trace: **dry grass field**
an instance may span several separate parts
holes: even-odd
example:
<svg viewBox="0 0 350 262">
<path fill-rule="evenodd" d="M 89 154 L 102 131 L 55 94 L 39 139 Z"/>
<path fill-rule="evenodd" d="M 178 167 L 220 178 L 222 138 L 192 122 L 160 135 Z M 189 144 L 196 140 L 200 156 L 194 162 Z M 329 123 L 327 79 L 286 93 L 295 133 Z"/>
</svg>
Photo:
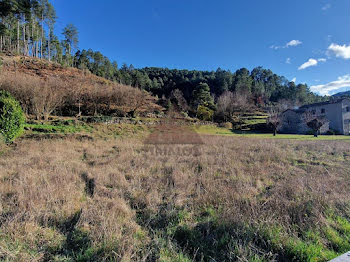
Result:
<svg viewBox="0 0 350 262">
<path fill-rule="evenodd" d="M 325 261 L 350 250 L 350 143 L 346 141 L 299 141 L 201 135 L 204 145 L 158 145 L 155 150 L 146 149 L 140 136 L 92 137 L 72 137 L 38 140 L 27 138 L 19 140 L 15 146 L 0 148 L 0 261 Z"/>
</svg>

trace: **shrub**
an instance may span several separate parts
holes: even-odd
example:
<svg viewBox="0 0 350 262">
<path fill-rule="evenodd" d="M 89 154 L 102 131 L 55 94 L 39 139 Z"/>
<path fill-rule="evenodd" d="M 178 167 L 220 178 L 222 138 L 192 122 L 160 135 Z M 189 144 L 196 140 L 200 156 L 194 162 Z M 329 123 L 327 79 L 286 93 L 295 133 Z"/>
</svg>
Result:
<svg viewBox="0 0 350 262">
<path fill-rule="evenodd" d="M 4 91 L 0 91 L 0 136 L 4 139 L 6 143 L 11 142 L 23 132 L 25 119 L 24 114 L 20 105 L 18 101 L 9 93 Z"/>
<path fill-rule="evenodd" d="M 207 121 L 211 121 L 214 113 L 214 111 L 204 106 L 200 105 L 199 107 L 198 105 L 197 116 L 200 120 Z"/>
</svg>

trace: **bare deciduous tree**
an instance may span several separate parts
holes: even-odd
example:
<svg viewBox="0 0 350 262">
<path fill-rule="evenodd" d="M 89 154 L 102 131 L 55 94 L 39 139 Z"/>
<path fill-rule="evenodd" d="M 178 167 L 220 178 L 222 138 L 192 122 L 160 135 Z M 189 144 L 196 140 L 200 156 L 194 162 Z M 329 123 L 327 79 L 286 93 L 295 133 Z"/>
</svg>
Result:
<svg viewBox="0 0 350 262">
<path fill-rule="evenodd" d="M 136 117 L 137 116 L 139 112 L 146 111 L 155 110 L 157 109 L 157 105 L 155 104 L 156 100 L 155 98 L 151 96 L 148 92 L 139 89 L 139 91 L 137 92 L 128 92 L 127 95 L 127 100 L 130 107 L 129 113 L 130 113 L 132 117 Z"/>
<path fill-rule="evenodd" d="M 304 123 L 313 131 L 314 137 L 318 137 L 319 134 L 322 127 L 329 122 L 324 116 L 319 116 L 312 112 L 311 112 L 308 111 L 304 113 Z"/>
<path fill-rule="evenodd" d="M 172 91 L 170 96 L 170 100 L 173 100 L 175 104 L 178 108 L 179 111 L 183 112 L 187 112 L 189 109 L 189 107 L 186 100 L 183 95 L 183 93 L 178 89 L 176 89 Z"/>
<path fill-rule="evenodd" d="M 307 126 L 313 131 L 314 135 L 314 137 L 318 137 L 319 134 L 321 129 L 325 124 L 329 122 L 324 116 L 318 116 L 314 114 L 311 112 L 305 112 L 304 117 L 304 121 Z"/>
<path fill-rule="evenodd" d="M 33 87 L 33 96 L 32 98 L 33 110 L 35 114 L 38 119 L 43 118 L 44 120 L 48 120 L 49 116 L 63 103 L 65 95 L 65 83 L 57 79 L 51 79 L 42 81 L 41 85 Z"/>
<path fill-rule="evenodd" d="M 238 92 L 234 92 L 226 91 L 217 99 L 217 114 L 220 118 L 226 122 L 229 121 L 233 120 L 234 118 L 238 119 L 238 122 L 241 122 L 242 118 L 246 113 L 248 111 L 251 109 L 251 105 L 249 102 L 249 97 L 246 93 L 237 91 Z"/>
<path fill-rule="evenodd" d="M 156 104 L 156 98 L 143 90 L 123 85 L 111 83 L 99 82 L 84 77 L 68 78 L 48 77 L 44 79 L 40 77 L 17 72 L 16 76 L 10 72 L 3 72 L 0 76 L 0 89 L 8 91 L 16 97 L 20 102 L 24 110 L 27 115 L 33 115 L 38 119 L 48 119 L 51 114 L 56 110 L 64 110 L 71 115 L 80 116 L 84 109 L 86 114 L 96 115 L 100 113 L 109 114 L 118 111 L 125 115 L 129 113 L 134 116 L 141 112 L 148 112 L 161 111 L 162 107 Z"/>
<path fill-rule="evenodd" d="M 267 126 L 273 130 L 273 135 L 276 136 L 277 134 L 277 132 L 282 123 L 282 120 L 280 115 L 278 111 L 279 110 L 273 109 L 272 108 L 269 112 L 269 116 L 267 120 Z"/>
<path fill-rule="evenodd" d="M 62 104 L 66 90 L 66 83 L 60 79 L 52 78 L 45 80 L 38 77 L 21 74 L 16 74 L 16 77 L 9 73 L 5 73 L 1 76 L 0 81 L 1 89 L 7 90 L 16 97 L 16 99 L 20 101 L 22 107 L 26 114 L 33 114 L 38 119 L 44 118 L 46 121 L 50 114 Z"/>
<path fill-rule="evenodd" d="M 232 115 L 234 111 L 234 106 L 235 100 L 234 95 L 232 92 L 228 91 L 225 91 L 217 100 L 217 114 L 224 118 L 222 119 L 226 122 L 232 118 Z"/>
</svg>

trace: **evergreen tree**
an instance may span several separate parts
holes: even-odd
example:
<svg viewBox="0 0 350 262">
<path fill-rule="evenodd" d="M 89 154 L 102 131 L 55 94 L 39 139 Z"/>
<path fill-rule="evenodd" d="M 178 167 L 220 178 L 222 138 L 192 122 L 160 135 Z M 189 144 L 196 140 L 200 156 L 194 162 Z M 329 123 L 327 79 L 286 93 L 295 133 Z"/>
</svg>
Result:
<svg viewBox="0 0 350 262">
<path fill-rule="evenodd" d="M 213 98 L 210 93 L 210 89 L 207 83 L 200 83 L 193 92 L 193 103 L 196 109 L 199 105 L 212 109 L 216 108 L 215 107 Z"/>
<path fill-rule="evenodd" d="M 76 27 L 72 24 L 68 24 L 63 30 L 63 33 L 64 39 L 62 43 L 63 46 L 65 51 L 65 56 L 69 64 L 71 65 L 72 63 L 71 59 L 72 55 L 72 51 L 77 48 L 78 42 L 78 31 Z"/>
</svg>

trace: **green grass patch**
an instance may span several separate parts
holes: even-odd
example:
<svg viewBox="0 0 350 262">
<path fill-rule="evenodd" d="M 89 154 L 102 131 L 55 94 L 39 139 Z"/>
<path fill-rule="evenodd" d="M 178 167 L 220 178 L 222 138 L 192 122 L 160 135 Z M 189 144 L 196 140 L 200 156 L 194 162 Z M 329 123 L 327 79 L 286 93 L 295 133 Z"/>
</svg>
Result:
<svg viewBox="0 0 350 262">
<path fill-rule="evenodd" d="M 245 119 L 243 120 L 243 124 L 248 126 L 249 125 L 265 124 L 266 124 L 266 118 L 259 118 L 255 119 L 255 118 L 253 119 Z"/>
<path fill-rule="evenodd" d="M 71 133 L 86 132 L 90 132 L 92 131 L 92 127 L 82 122 L 68 121 L 51 121 L 53 122 L 42 123 L 34 122 L 25 124 L 24 127 L 27 131 L 35 134 L 42 133 L 48 134 L 55 133 L 66 134 Z"/>
<path fill-rule="evenodd" d="M 0 261 L 39 261 L 39 258 L 43 256 L 45 252 L 50 252 L 54 253 L 61 248 L 64 238 L 59 232 L 53 229 L 49 228 L 41 227 L 37 225 L 27 225 L 27 230 L 29 230 L 28 239 L 24 238 L 19 239 L 14 236 L 10 236 L 5 233 L 0 232 L 0 247 L 2 247 L 0 250 Z"/>
<path fill-rule="evenodd" d="M 309 231 L 305 233 L 304 239 L 299 238 L 295 236 L 291 236 L 285 233 L 282 227 L 276 226 L 270 226 L 268 227 L 264 227 L 259 233 L 265 241 L 269 244 L 271 249 L 280 254 L 280 256 L 287 260 L 304 261 L 327 261 L 333 259 L 341 254 L 323 245 L 320 240 L 318 232 Z"/>
<path fill-rule="evenodd" d="M 196 132 L 200 134 L 211 135 L 217 135 L 237 137 L 251 138 L 270 139 L 283 139 L 306 140 L 316 141 L 321 140 L 341 140 L 350 141 L 350 136 L 332 135 L 322 135 L 316 138 L 314 136 L 310 135 L 287 134 L 278 134 L 277 136 L 273 136 L 273 134 L 265 133 L 260 133 L 236 131 L 229 129 L 221 127 L 209 126 L 203 125 L 205 126 L 196 126 L 195 128 Z"/>
<path fill-rule="evenodd" d="M 181 253 L 178 253 L 174 251 L 167 248 L 162 248 L 160 251 L 160 256 L 159 261 L 166 262 L 191 262 L 192 260 L 185 255 L 180 252 Z"/>
</svg>

